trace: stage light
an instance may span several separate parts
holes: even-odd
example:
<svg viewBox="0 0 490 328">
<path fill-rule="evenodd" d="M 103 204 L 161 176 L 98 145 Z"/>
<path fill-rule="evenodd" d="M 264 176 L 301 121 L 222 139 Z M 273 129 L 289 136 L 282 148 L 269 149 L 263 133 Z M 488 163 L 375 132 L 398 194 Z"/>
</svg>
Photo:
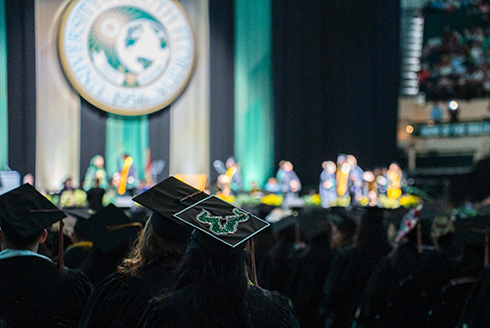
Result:
<svg viewBox="0 0 490 328">
<path fill-rule="evenodd" d="M 449 108 L 452 110 L 457 110 L 459 106 L 457 102 L 455 101 L 450 101 L 449 104 Z"/>
<path fill-rule="evenodd" d="M 406 128 L 406 132 L 410 134 L 412 134 L 414 130 L 413 126 L 411 125 L 407 125 Z"/>
</svg>

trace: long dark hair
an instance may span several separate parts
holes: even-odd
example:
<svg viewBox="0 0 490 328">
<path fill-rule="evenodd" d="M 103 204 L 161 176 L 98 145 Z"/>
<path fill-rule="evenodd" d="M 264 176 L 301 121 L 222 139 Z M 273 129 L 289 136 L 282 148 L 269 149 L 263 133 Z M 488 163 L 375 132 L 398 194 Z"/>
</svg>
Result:
<svg viewBox="0 0 490 328">
<path fill-rule="evenodd" d="M 138 276 L 141 270 L 153 263 L 157 263 L 166 268 L 175 268 L 179 263 L 184 255 L 185 251 L 186 243 L 169 240 L 157 234 L 149 220 L 148 220 L 142 233 L 136 244 L 131 250 L 127 256 L 118 267 L 118 271 L 123 274 L 128 274 L 134 276 Z"/>
<path fill-rule="evenodd" d="M 189 285 L 196 291 L 198 312 L 199 317 L 206 323 L 206 327 L 249 327 L 250 319 L 246 297 L 248 286 L 248 280 L 246 272 L 245 255 L 245 250 L 236 251 L 223 257 L 212 254 L 192 238 L 179 269 L 177 281 L 173 291 L 177 291 Z M 161 297 L 160 301 L 165 302 L 170 295 Z"/>
</svg>

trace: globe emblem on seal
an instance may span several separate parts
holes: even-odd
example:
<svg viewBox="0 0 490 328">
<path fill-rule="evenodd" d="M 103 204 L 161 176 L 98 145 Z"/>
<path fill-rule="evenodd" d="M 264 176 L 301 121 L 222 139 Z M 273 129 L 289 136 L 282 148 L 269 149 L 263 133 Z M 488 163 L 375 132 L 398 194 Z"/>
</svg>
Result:
<svg viewBox="0 0 490 328">
<path fill-rule="evenodd" d="M 132 87 L 142 87 L 152 83 L 164 72 L 168 64 L 170 56 L 170 47 L 164 26 L 149 14 L 139 9 L 128 7 L 117 7 L 106 11 L 96 18 L 89 30 L 88 47 L 91 60 L 98 73 L 110 83 L 117 86 Z"/>
<path fill-rule="evenodd" d="M 70 0 L 62 17 L 59 32 L 59 58 L 67 80 L 74 88 L 76 92 L 97 108 L 120 115 L 145 115 L 162 109 L 170 104 L 182 94 L 190 80 L 194 67 L 196 52 L 192 27 L 185 11 L 178 1 L 168 0 Z"/>
</svg>

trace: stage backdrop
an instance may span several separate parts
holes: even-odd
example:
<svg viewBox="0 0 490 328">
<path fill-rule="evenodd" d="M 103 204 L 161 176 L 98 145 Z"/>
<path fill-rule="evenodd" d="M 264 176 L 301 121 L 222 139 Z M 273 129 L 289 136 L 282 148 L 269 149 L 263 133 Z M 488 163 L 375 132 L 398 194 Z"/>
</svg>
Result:
<svg viewBox="0 0 490 328">
<path fill-rule="evenodd" d="M 268 177 L 272 174 L 274 146 L 273 133 L 273 118 L 271 72 L 271 0 L 235 0 L 235 125 L 235 152 L 237 160 L 240 164 L 244 188 L 249 191 L 251 182 L 256 181 L 262 188 Z"/>
<path fill-rule="evenodd" d="M 275 140 L 275 160 L 291 160 L 298 175 L 306 185 L 318 187 L 321 163 L 326 160 L 336 160 L 338 153 L 353 153 L 362 168 L 372 168 L 377 165 L 386 165 L 394 158 L 396 149 L 396 133 L 399 69 L 399 20 L 400 12 L 399 1 L 387 0 L 368 1 L 356 0 L 332 1 L 286 1 L 273 1 L 273 49 L 273 68 Z"/>
<path fill-rule="evenodd" d="M 72 177 L 76 186 L 81 181 L 92 157 L 101 153 L 106 159 L 106 168 L 111 175 L 119 168 L 121 154 L 128 153 L 133 157 L 141 178 L 147 159 L 147 150 L 152 147 L 157 148 L 152 153 L 152 159 L 162 159 L 167 163 L 162 178 L 168 174 L 209 174 L 209 44 L 208 1 L 179 1 L 188 13 L 194 32 L 197 55 L 193 76 L 183 94 L 167 109 L 172 108 L 170 112 L 128 118 L 103 112 L 79 97 L 69 85 L 61 69 L 57 53 L 57 37 L 60 18 L 69 0 L 35 0 L 35 7 L 23 3 L 11 4 L 10 11 L 21 26 L 15 30 L 21 37 L 10 41 L 20 48 L 20 56 L 35 56 L 35 66 L 21 62 L 17 65 L 18 71 L 35 72 L 36 88 L 30 85 L 27 74 L 23 74 L 24 80 L 12 77 L 19 86 L 20 98 L 12 98 L 11 113 L 19 104 L 29 115 L 13 114 L 9 116 L 9 127 L 22 120 L 22 129 L 35 138 L 34 144 L 23 134 L 17 144 L 30 150 L 23 152 L 25 157 L 35 158 L 36 186 L 43 190 L 55 191 L 60 189 L 65 178 Z M 25 174 L 32 171 L 33 165 L 21 164 L 19 146 L 11 157 L 14 168 Z M 35 31 L 35 52 L 25 45 L 34 37 L 31 31 Z M 33 113 L 31 106 L 24 106 L 23 102 L 33 102 L 36 109 Z M 24 25 L 28 26 L 35 23 L 36 29 L 24 30 Z M 16 144 L 11 139 L 16 134 L 10 134 L 9 143 Z M 35 97 L 27 91 L 35 92 Z"/>
<path fill-rule="evenodd" d="M 60 66 L 57 52 L 58 32 L 60 18 L 67 2 L 63 0 L 36 0 L 35 4 L 36 42 L 36 135 L 36 186 L 43 190 L 55 191 L 60 189 L 62 182 L 70 176 L 77 186 L 80 175 L 79 169 L 80 139 L 80 98 L 67 81 Z"/>
</svg>

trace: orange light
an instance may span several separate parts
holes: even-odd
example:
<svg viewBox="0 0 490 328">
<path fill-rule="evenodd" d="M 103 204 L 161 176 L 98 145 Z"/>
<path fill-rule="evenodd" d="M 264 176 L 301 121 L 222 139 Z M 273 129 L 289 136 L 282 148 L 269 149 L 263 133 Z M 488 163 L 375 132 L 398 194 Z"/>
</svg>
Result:
<svg viewBox="0 0 490 328">
<path fill-rule="evenodd" d="M 407 133 L 412 134 L 414 130 L 413 126 L 409 125 L 406 126 L 406 131 Z"/>
</svg>

